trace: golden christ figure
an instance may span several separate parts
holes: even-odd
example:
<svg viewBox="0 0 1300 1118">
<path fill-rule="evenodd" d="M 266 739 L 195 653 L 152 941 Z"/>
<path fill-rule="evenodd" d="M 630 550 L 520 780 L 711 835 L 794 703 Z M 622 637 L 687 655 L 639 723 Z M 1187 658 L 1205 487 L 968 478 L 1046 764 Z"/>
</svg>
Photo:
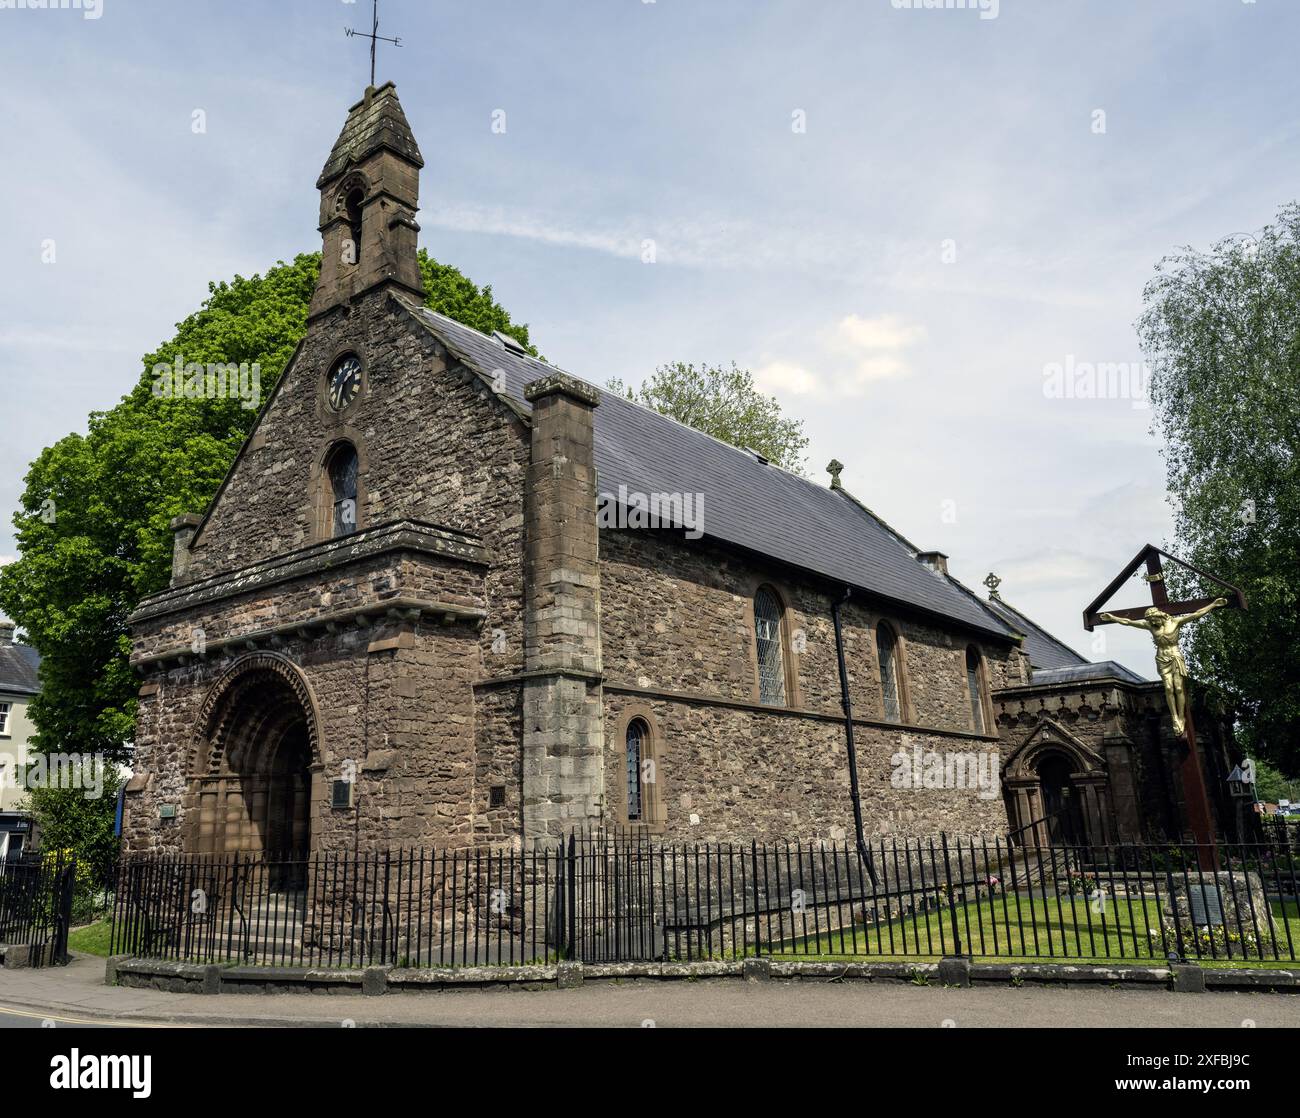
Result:
<svg viewBox="0 0 1300 1118">
<path fill-rule="evenodd" d="M 1172 615 L 1154 606 L 1146 610 L 1142 621 L 1132 620 L 1108 613 L 1099 614 L 1098 619 L 1150 631 L 1156 647 L 1156 665 L 1164 685 L 1166 697 L 1175 734 L 1184 737 L 1187 706 L 1187 688 L 1188 670 L 1179 645 L 1179 630 L 1184 624 L 1203 617 L 1215 609 L 1228 606 L 1228 599 L 1220 597 L 1201 609 L 1182 615 Z"/>
</svg>

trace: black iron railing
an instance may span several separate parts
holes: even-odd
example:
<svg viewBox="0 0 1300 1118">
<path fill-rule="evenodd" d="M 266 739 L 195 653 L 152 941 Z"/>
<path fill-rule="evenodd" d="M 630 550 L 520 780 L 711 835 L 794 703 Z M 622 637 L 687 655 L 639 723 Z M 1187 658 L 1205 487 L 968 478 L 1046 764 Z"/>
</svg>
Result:
<svg viewBox="0 0 1300 1118">
<path fill-rule="evenodd" d="M 1272 844 L 1220 844 L 1212 856 L 1189 843 L 1104 845 L 1041 843 L 1029 833 L 1013 844 L 1000 837 L 882 838 L 869 843 L 874 883 L 854 843 L 673 843 L 617 836 L 579 836 L 533 849 L 400 850 L 283 860 L 240 855 L 124 859 L 119 869 L 112 951 L 166 959 L 265 965 L 462 967 L 497 966 L 576 959 L 588 962 L 717 959 L 745 957 L 926 959 L 953 954 L 981 958 L 1123 961 L 1295 962 L 1300 941 L 1300 854 L 1279 853 Z"/>
<path fill-rule="evenodd" d="M 75 861 L 61 857 L 45 858 L 36 856 L 14 861 L 0 861 L 0 944 L 29 948 L 28 961 L 31 966 L 68 963 L 68 938 L 75 890 L 76 870 Z"/>
</svg>

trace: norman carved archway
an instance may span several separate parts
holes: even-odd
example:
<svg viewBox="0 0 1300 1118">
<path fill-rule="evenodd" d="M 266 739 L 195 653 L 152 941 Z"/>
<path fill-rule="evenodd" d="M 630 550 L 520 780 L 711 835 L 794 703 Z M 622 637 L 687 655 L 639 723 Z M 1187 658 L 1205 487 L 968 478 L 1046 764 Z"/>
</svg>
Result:
<svg viewBox="0 0 1300 1118">
<path fill-rule="evenodd" d="M 1036 845 L 1089 843 L 1103 844 L 1111 840 L 1109 780 L 1104 758 L 1052 718 L 1043 718 L 1021 744 L 1008 756 L 1003 769 L 1009 821 L 1022 844 Z"/>
<path fill-rule="evenodd" d="M 311 850 L 317 775 L 322 770 L 316 703 L 309 684 L 298 668 L 284 656 L 269 652 L 252 654 L 239 658 L 211 688 L 202 708 L 190 754 L 187 850 L 199 853 L 244 853 L 262 855 L 279 862 L 305 859 Z"/>
</svg>

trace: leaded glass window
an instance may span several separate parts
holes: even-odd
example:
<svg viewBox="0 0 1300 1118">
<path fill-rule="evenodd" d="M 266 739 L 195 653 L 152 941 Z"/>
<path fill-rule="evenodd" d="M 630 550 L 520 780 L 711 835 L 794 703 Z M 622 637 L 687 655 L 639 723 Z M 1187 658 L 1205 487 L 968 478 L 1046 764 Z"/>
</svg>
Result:
<svg viewBox="0 0 1300 1118">
<path fill-rule="evenodd" d="M 882 623 L 877 630 L 877 648 L 886 721 L 898 723 L 902 721 L 898 668 L 897 642 L 892 627 Z"/>
<path fill-rule="evenodd" d="M 973 648 L 968 648 L 966 655 L 966 667 L 974 730 L 977 733 L 984 734 L 984 721 L 982 699 L 982 690 L 980 678 L 980 662 L 978 652 Z"/>
<path fill-rule="evenodd" d="M 781 607 L 774 594 L 766 588 L 761 588 L 755 596 L 754 606 L 760 689 L 760 700 L 763 704 L 785 706 L 785 681 L 781 632 Z"/>
<path fill-rule="evenodd" d="M 627 726 L 626 737 L 627 792 L 627 817 L 629 822 L 634 822 L 642 819 L 644 808 L 644 797 L 642 777 L 642 767 L 647 728 L 643 720 L 635 719 Z"/>
</svg>

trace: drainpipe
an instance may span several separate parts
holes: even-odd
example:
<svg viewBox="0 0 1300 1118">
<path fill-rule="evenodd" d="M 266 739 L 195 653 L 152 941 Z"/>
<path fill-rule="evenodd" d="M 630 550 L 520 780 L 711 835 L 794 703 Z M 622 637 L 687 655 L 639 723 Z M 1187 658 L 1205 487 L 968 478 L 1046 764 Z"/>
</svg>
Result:
<svg viewBox="0 0 1300 1118">
<path fill-rule="evenodd" d="M 832 608 L 841 692 L 841 701 L 845 722 L 845 730 L 857 848 L 859 856 L 874 887 L 878 887 L 878 880 L 864 836 L 851 704 L 844 651 L 840 610 L 843 603 L 848 601 L 851 595 L 851 588 L 846 585 L 843 598 L 834 602 Z"/>
</svg>

